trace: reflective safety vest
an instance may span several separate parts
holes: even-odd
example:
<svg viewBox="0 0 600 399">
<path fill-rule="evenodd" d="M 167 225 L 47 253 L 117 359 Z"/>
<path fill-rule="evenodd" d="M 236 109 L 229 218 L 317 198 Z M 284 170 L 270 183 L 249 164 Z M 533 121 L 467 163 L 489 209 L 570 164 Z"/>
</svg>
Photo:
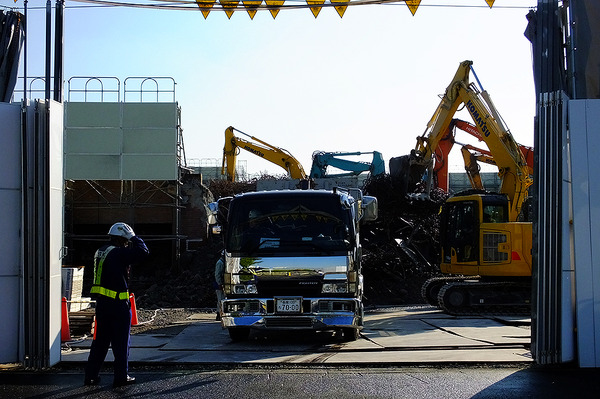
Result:
<svg viewBox="0 0 600 399">
<path fill-rule="evenodd" d="M 110 246 L 102 251 L 98 250 L 95 255 L 94 260 L 94 279 L 93 284 L 90 291 L 91 294 L 97 294 L 108 297 L 112 299 L 116 299 L 123 300 L 129 299 L 129 295 L 128 291 L 120 292 L 115 291 L 101 286 L 101 282 L 102 270 L 103 264 L 110 251 L 116 247 L 114 246 Z"/>
</svg>

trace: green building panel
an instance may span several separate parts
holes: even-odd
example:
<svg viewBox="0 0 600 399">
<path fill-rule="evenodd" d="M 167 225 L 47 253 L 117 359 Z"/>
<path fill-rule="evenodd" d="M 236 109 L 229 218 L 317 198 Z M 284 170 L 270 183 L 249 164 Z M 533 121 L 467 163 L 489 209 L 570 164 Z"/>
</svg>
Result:
<svg viewBox="0 0 600 399">
<path fill-rule="evenodd" d="M 65 102 L 64 148 L 65 154 L 65 179 L 81 180 L 178 180 L 179 157 L 178 153 L 179 115 L 180 111 L 177 103 L 112 103 L 90 102 Z"/>
</svg>

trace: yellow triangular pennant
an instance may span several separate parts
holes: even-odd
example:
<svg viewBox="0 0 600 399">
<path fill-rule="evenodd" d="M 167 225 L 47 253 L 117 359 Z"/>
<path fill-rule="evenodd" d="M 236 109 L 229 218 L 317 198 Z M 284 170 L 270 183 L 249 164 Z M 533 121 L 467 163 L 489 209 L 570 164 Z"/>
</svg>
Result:
<svg viewBox="0 0 600 399">
<path fill-rule="evenodd" d="M 489 7 L 492 8 L 493 4 L 494 4 L 495 0 L 485 0 Z"/>
<path fill-rule="evenodd" d="M 337 12 L 340 17 L 341 18 L 342 18 L 347 8 L 347 2 L 348 4 L 349 0 L 335 0 L 337 1 L 332 1 L 332 3 Z"/>
<path fill-rule="evenodd" d="M 414 16 L 420 4 L 421 0 L 405 0 L 406 4 L 408 7 L 413 16 Z"/>
<path fill-rule="evenodd" d="M 321 10 L 321 8 L 320 6 L 322 5 L 324 4 L 325 0 L 306 0 L 306 1 L 309 6 L 318 5 L 319 7 L 310 7 L 310 9 L 313 14 L 316 19 Z"/>
<path fill-rule="evenodd" d="M 197 4 L 201 11 L 205 19 L 206 19 L 210 12 L 216 1 L 217 0 L 196 0 Z"/>
<path fill-rule="evenodd" d="M 228 18 L 229 19 L 230 19 L 239 3 L 239 0 L 220 0 L 220 3 L 224 10 Z"/>
<path fill-rule="evenodd" d="M 284 4 L 284 0 L 265 0 L 266 5 L 269 7 L 269 10 L 273 18 L 275 19 L 280 10 L 279 8 L 270 8 L 273 7 L 279 7 L 283 5 Z"/>
<path fill-rule="evenodd" d="M 262 2 L 262 0 L 242 0 L 242 2 L 248 13 L 251 19 L 253 19 L 258 9 L 258 8 Z"/>
</svg>

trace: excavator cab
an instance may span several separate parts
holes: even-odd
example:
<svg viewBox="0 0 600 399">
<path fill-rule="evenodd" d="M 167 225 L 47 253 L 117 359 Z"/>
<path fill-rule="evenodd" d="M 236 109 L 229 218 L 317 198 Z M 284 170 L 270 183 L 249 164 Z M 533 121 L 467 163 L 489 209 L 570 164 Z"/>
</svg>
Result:
<svg viewBox="0 0 600 399">
<path fill-rule="evenodd" d="M 470 262 L 475 262 L 478 260 L 479 248 L 479 235 L 478 229 L 476 229 L 479 212 L 479 203 L 474 200 L 462 200 L 445 204 L 442 215 L 441 230 L 442 237 L 441 242 L 443 243 L 442 252 L 443 262 L 452 264 Z"/>
<path fill-rule="evenodd" d="M 512 253 L 517 250 L 511 243 L 511 236 L 516 236 L 520 231 L 515 223 L 509 221 L 509 202 L 507 196 L 502 194 L 495 194 L 473 190 L 449 198 L 442 208 L 440 230 L 442 246 L 442 259 L 441 266 L 442 272 L 467 275 L 486 275 L 488 270 L 491 274 L 492 267 L 505 268 L 510 262 L 516 268 L 529 267 L 526 262 L 520 265 L 521 254 Z M 524 272 L 518 272 L 519 276 Z"/>
</svg>

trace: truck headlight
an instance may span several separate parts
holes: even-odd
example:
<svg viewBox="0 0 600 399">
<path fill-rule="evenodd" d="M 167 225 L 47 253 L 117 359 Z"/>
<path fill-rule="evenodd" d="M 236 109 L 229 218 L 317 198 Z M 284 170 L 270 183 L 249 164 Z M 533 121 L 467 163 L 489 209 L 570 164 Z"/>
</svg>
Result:
<svg viewBox="0 0 600 399">
<path fill-rule="evenodd" d="M 339 282 L 337 283 L 324 283 L 322 286 L 322 293 L 346 293 L 348 292 L 348 288 L 347 283 L 343 282 Z"/>
<path fill-rule="evenodd" d="M 257 294 L 257 288 L 255 284 L 246 284 L 248 285 L 242 284 L 238 284 L 234 286 L 234 293 L 237 294 Z"/>
<path fill-rule="evenodd" d="M 249 294 L 257 294 L 257 288 L 255 284 L 249 284 L 247 285 L 246 286 L 246 293 Z"/>
</svg>

